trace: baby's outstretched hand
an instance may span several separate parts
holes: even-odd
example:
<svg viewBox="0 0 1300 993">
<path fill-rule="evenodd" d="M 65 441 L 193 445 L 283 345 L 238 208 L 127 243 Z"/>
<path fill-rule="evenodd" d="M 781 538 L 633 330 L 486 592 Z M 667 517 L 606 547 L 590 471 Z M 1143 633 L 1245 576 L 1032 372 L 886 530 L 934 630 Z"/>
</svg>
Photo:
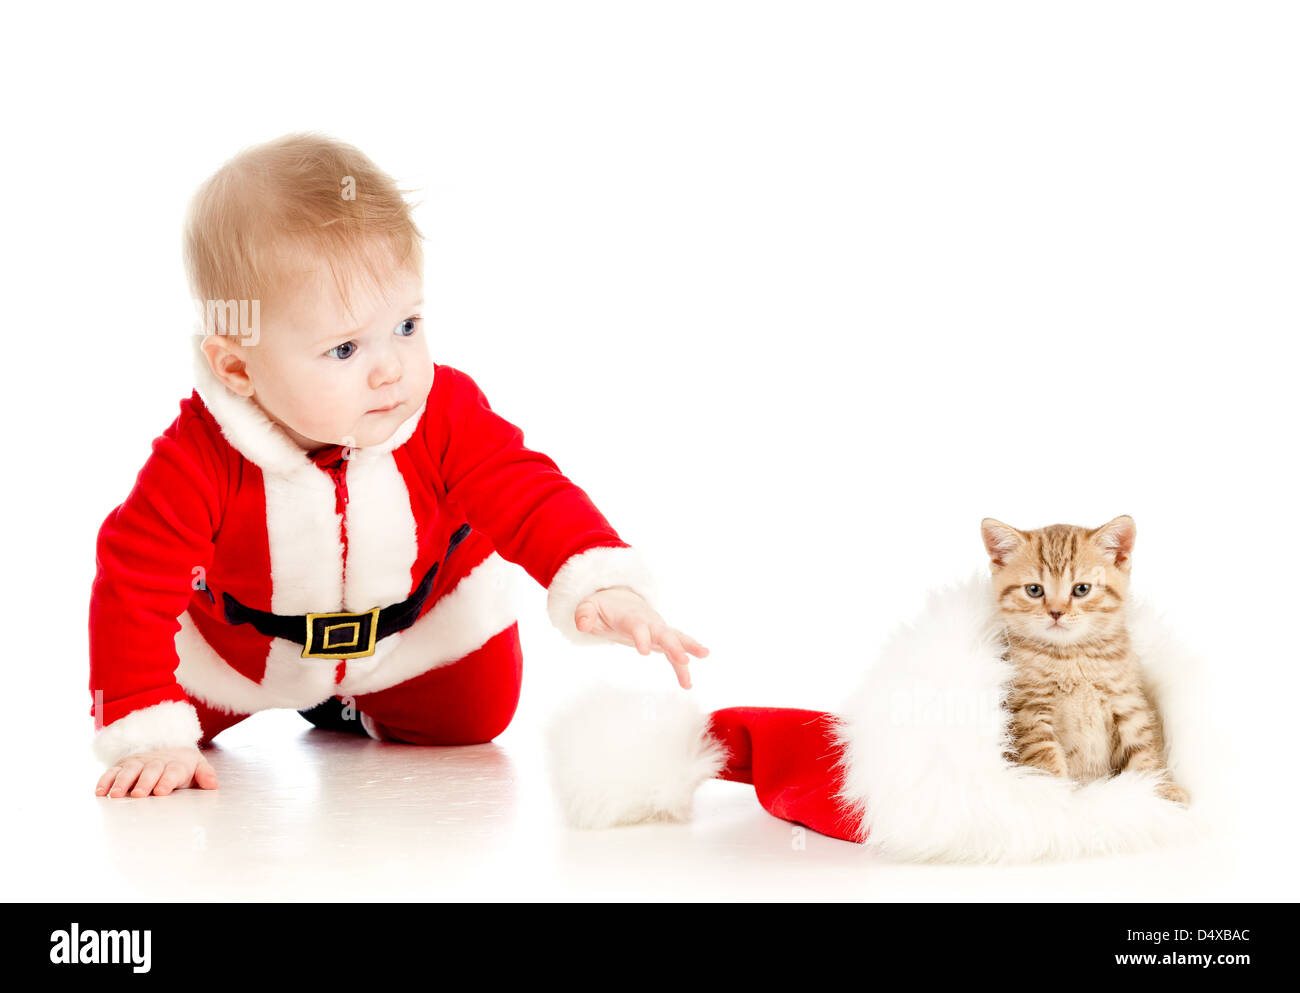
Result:
<svg viewBox="0 0 1300 993">
<path fill-rule="evenodd" d="M 604 635 L 619 643 L 634 646 L 644 656 L 655 650 L 661 651 L 674 667 L 679 684 L 684 688 L 690 688 L 688 653 L 699 658 L 707 657 L 708 649 L 686 634 L 668 626 L 643 597 L 626 587 L 613 587 L 598 591 L 579 603 L 575 611 L 575 626 L 583 633 Z"/>
<path fill-rule="evenodd" d="M 215 771 L 197 748 L 182 747 L 147 751 L 128 755 L 106 770 L 97 782 L 96 796 L 123 797 L 129 790 L 132 797 L 143 797 L 152 794 L 164 796 L 176 789 L 188 788 L 193 785 L 205 789 L 216 789 L 218 785 Z"/>
</svg>

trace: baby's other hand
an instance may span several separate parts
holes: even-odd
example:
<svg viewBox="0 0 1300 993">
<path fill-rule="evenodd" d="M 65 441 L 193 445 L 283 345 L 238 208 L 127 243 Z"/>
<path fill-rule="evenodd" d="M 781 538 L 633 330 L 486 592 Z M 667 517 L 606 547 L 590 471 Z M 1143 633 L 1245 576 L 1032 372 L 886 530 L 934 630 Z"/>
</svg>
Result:
<svg viewBox="0 0 1300 993">
<path fill-rule="evenodd" d="M 635 646 L 642 655 L 648 655 L 653 649 L 662 652 L 674 667 L 680 687 L 689 689 L 691 685 L 688 668 L 688 653 L 699 658 L 707 657 L 708 649 L 686 634 L 668 626 L 657 612 L 638 594 L 626 587 L 613 587 L 598 591 L 579 603 L 575 611 L 575 626 L 583 633 L 605 635 L 618 643 Z"/>
<path fill-rule="evenodd" d="M 143 797 L 152 794 L 164 797 L 174 790 L 197 786 L 204 789 L 216 789 L 218 785 L 215 771 L 196 747 L 181 747 L 146 751 L 129 755 L 105 771 L 98 781 L 95 792 L 97 796 L 123 797 L 129 790 L 132 797 Z"/>
</svg>

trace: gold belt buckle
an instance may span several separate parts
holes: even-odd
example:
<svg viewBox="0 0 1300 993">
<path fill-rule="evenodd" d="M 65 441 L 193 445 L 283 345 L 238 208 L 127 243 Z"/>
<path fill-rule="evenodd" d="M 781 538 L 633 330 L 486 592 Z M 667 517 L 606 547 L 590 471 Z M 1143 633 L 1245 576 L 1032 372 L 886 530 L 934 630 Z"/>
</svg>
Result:
<svg viewBox="0 0 1300 993">
<path fill-rule="evenodd" d="M 336 660 L 366 657 L 374 654 L 380 606 L 360 613 L 339 612 L 307 614 L 307 633 L 302 658 Z"/>
</svg>

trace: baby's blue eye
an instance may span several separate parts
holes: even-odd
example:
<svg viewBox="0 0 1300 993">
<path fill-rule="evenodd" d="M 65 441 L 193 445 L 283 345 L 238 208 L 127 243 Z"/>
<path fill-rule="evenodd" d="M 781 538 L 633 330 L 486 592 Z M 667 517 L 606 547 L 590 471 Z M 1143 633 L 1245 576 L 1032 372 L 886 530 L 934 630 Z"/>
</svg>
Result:
<svg viewBox="0 0 1300 993">
<path fill-rule="evenodd" d="M 410 336 L 414 334 L 417 329 L 417 318 L 408 318 L 396 327 L 395 332 L 402 336 Z"/>
<path fill-rule="evenodd" d="M 342 360 L 349 358 L 355 352 L 356 348 L 355 344 L 349 341 L 328 350 L 326 354 Z"/>
</svg>

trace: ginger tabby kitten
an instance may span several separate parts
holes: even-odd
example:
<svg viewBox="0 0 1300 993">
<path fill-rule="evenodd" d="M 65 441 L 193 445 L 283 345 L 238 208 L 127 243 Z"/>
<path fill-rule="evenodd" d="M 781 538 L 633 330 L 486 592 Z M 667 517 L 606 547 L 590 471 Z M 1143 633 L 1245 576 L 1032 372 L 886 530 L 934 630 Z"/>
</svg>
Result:
<svg viewBox="0 0 1300 993">
<path fill-rule="evenodd" d="M 1167 775 L 1160 721 L 1142 686 L 1138 662 L 1131 647 L 1125 620 L 1125 603 L 1136 528 L 1132 518 L 1123 515 L 1095 530 L 1059 524 L 1024 532 L 992 519 L 983 520 L 981 530 L 991 563 L 997 605 L 1006 626 L 1007 656 L 1016 670 L 1008 702 L 1016 761 L 1082 783 L 1128 770 L 1160 772 L 1165 777 L 1157 792 L 1166 798 L 1186 805 L 1189 795 Z"/>
</svg>

